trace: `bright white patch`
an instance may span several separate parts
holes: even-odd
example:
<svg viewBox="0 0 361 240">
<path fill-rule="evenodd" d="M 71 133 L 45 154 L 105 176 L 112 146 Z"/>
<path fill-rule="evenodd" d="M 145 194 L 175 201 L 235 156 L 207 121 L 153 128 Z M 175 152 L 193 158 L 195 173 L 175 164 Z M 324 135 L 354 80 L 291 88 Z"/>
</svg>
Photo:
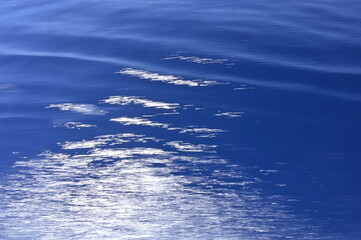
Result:
<svg viewBox="0 0 361 240">
<path fill-rule="evenodd" d="M 156 73 L 152 73 L 147 71 L 129 68 L 125 68 L 120 71 L 115 73 L 130 75 L 138 77 L 142 79 L 148 79 L 152 81 L 158 81 L 176 85 L 186 85 L 192 87 L 201 87 L 213 85 L 218 84 L 220 84 L 214 81 L 193 80 L 185 80 L 180 77 L 172 75 L 163 75 Z"/>
<path fill-rule="evenodd" d="M 179 132 L 182 133 L 189 133 L 192 135 L 196 135 L 196 137 L 212 138 L 217 136 L 217 134 L 222 133 L 227 131 L 220 129 L 215 129 L 205 128 L 201 127 L 201 128 L 198 127 L 194 128 L 192 127 L 190 128 L 183 129 Z"/>
<path fill-rule="evenodd" d="M 239 88 L 234 88 L 234 90 L 241 90 L 254 89 L 254 87 L 237 87 Z"/>
<path fill-rule="evenodd" d="M 150 156 L 151 155 L 159 155 L 157 156 L 168 155 L 172 153 L 160 149 L 154 148 L 134 148 L 130 149 L 122 148 L 120 149 L 93 149 L 89 154 L 83 155 L 76 155 L 73 157 L 80 158 L 89 158 L 91 159 L 95 157 L 106 158 L 119 158 L 117 159 L 125 158 L 129 158 L 144 155 Z"/>
<path fill-rule="evenodd" d="M 215 153 L 215 151 L 210 149 L 213 149 L 217 147 L 216 145 L 208 145 L 202 144 L 194 145 L 189 143 L 185 143 L 181 141 L 170 141 L 172 142 L 167 142 L 165 145 L 171 146 L 175 148 L 179 151 L 184 152 L 206 152 Z"/>
<path fill-rule="evenodd" d="M 213 115 L 216 116 L 225 116 L 231 118 L 237 118 L 243 116 L 244 113 L 242 112 L 226 112 L 222 113 L 218 113 Z"/>
<path fill-rule="evenodd" d="M 96 147 L 83 154 L 74 155 L 70 154 L 46 152 L 35 159 L 28 159 L 16 162 L 15 167 L 16 173 L 1 187 L 0 196 L 0 235 L 5 239 L 45 239 L 161 239 L 195 239 L 272 239 L 276 237 L 297 239 L 298 236 L 305 236 L 305 239 L 314 239 L 313 231 L 303 231 L 303 219 L 298 220 L 288 209 L 281 205 L 284 199 L 278 195 L 265 196 L 256 185 L 260 180 L 249 175 L 240 168 L 215 155 L 193 154 L 197 156 L 186 156 L 151 146 L 147 147 L 134 146 L 130 148 L 107 148 L 103 146 L 125 141 L 147 141 L 144 136 L 130 133 L 98 136 L 93 140 L 78 142 L 87 145 Z M 194 145 L 177 141 L 166 143 L 179 151 L 199 152 L 205 149 L 213 149 L 214 146 Z M 215 132 L 211 129 L 198 128 L 192 132 Z M 97 145 L 96 140 L 105 145 Z"/>
<path fill-rule="evenodd" d="M 79 122 L 55 122 L 54 125 L 54 127 L 65 127 L 69 129 L 75 129 L 86 128 L 97 127 L 96 125 L 86 124 Z"/>
<path fill-rule="evenodd" d="M 132 118 L 128 117 L 121 117 L 119 118 L 114 118 L 109 120 L 111 121 L 118 122 L 124 125 L 138 125 L 154 127 L 159 127 L 164 128 L 171 131 L 179 131 L 179 133 L 191 133 L 189 134 L 194 135 L 197 137 L 207 138 L 211 138 L 215 137 L 220 133 L 226 132 L 225 130 L 219 129 L 214 129 L 202 127 L 191 127 L 185 128 L 173 127 L 169 127 L 172 125 L 170 124 L 161 123 L 149 120 L 149 119 L 137 117 Z"/>
<path fill-rule="evenodd" d="M 229 60 L 225 59 L 218 59 L 206 58 L 202 58 L 194 56 L 187 57 L 185 56 L 178 55 L 171 57 L 163 58 L 163 60 L 172 60 L 176 59 L 184 61 L 196 63 L 201 64 L 208 64 L 223 63 Z"/>
<path fill-rule="evenodd" d="M 92 140 L 88 140 L 76 141 L 72 142 L 67 140 L 64 144 L 58 144 L 61 145 L 63 149 L 75 149 L 94 148 L 106 145 L 112 146 L 122 144 L 128 142 L 140 142 L 145 143 L 149 141 L 160 141 L 152 137 L 146 137 L 143 135 L 137 135 L 130 133 L 123 133 L 125 134 L 105 135 L 99 136 Z"/>
<path fill-rule="evenodd" d="M 101 102 L 111 104 L 125 105 L 134 104 L 139 104 L 145 107 L 149 107 L 159 109 L 174 109 L 179 107 L 179 103 L 169 103 L 153 101 L 145 99 L 141 97 L 131 96 L 112 96 L 107 99 L 101 101 Z"/>
<path fill-rule="evenodd" d="M 265 175 L 274 174 L 280 172 L 277 170 L 260 170 L 260 172 L 261 172 Z"/>
<path fill-rule="evenodd" d="M 256 188 L 257 179 L 247 176 L 238 168 L 215 157 L 198 157 L 181 156 L 156 148 L 137 148 L 95 149 L 84 155 L 72 155 L 47 152 L 34 159 L 19 161 L 14 165 L 19 171 L 0 191 L 2 211 L 0 215 L 1 234 L 6 239 L 26 239 L 30 237 L 36 239 L 160 239 L 190 239 L 272 239 L 276 236 L 286 240 L 288 236 L 308 236 L 304 239 L 314 239 L 312 235 L 302 230 L 302 219 L 299 220 L 280 204 L 283 200 L 276 195 L 269 199 L 265 198 L 260 190 Z"/>
<path fill-rule="evenodd" d="M 141 125 L 145 126 L 158 127 L 167 128 L 171 125 L 162 123 L 154 122 L 144 118 L 134 117 L 135 118 L 125 117 L 121 117 L 119 118 L 114 118 L 109 120 L 112 121 L 118 122 L 124 125 Z"/>
<path fill-rule="evenodd" d="M 180 113 L 175 111 L 173 112 L 163 113 L 155 114 L 158 115 L 179 115 Z"/>
<path fill-rule="evenodd" d="M 121 144 L 125 142 L 135 142 L 146 143 L 150 141 L 158 142 L 160 140 L 153 137 L 147 137 L 143 135 L 138 135 L 131 133 L 123 133 L 121 134 L 117 134 L 111 135 L 113 134 L 108 135 L 104 135 L 96 137 L 96 139 L 103 139 L 105 140 L 111 145 Z"/>
<path fill-rule="evenodd" d="M 61 104 L 52 104 L 46 107 L 47 108 L 57 108 L 62 111 L 71 111 L 76 112 L 87 115 L 103 115 L 107 113 L 106 111 L 97 109 L 97 106 L 90 104 L 79 104 L 67 103 L 63 103 Z"/>
<path fill-rule="evenodd" d="M 83 141 L 71 142 L 67 141 L 63 144 L 61 144 L 62 148 L 65 149 L 77 149 L 90 148 L 94 148 L 99 146 L 107 144 L 105 143 L 107 142 L 100 140 L 94 140 L 90 141 L 82 140 Z"/>
</svg>

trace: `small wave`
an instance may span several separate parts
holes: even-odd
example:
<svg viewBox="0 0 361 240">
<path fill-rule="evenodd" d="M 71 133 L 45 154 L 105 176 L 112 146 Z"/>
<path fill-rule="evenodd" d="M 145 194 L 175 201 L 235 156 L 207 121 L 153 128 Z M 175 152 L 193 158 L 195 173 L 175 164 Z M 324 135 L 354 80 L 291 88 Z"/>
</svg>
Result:
<svg viewBox="0 0 361 240">
<path fill-rule="evenodd" d="M 179 151 L 184 152 L 204 152 L 215 153 L 215 151 L 213 149 L 217 147 L 217 145 L 210 145 L 200 144 L 196 145 L 188 143 L 185 143 L 181 141 L 170 141 L 172 142 L 168 142 L 165 144 L 164 145 L 173 147 Z"/>
<path fill-rule="evenodd" d="M 64 127 L 70 129 L 74 129 L 87 128 L 98 127 L 95 125 L 91 124 L 87 124 L 79 122 L 55 122 L 54 125 L 54 127 Z"/>
<path fill-rule="evenodd" d="M 220 117 L 224 116 L 230 118 L 237 118 L 242 117 L 244 113 L 242 112 L 222 112 L 224 113 L 220 113 L 214 114 L 214 116 L 218 116 Z"/>
<path fill-rule="evenodd" d="M 145 148 L 140 147 L 136 148 L 124 148 L 100 149 L 96 148 L 91 150 L 89 154 L 83 155 L 75 155 L 74 158 L 88 158 L 94 160 L 93 158 L 95 157 L 108 158 L 113 158 L 118 159 L 127 158 L 138 157 L 142 155 L 145 156 L 155 155 L 161 157 L 159 156 L 170 155 L 171 153 L 172 152 L 168 152 L 161 149 L 155 148 Z"/>
<path fill-rule="evenodd" d="M 188 56 L 175 55 L 175 56 L 164 58 L 161 59 L 164 60 L 178 60 L 195 63 L 202 64 L 213 64 L 217 63 L 220 64 L 225 62 L 229 60 L 227 59 L 221 59 L 203 58 L 194 56 L 186 57 Z"/>
<path fill-rule="evenodd" d="M 107 111 L 98 109 L 98 107 L 94 105 L 90 104 L 79 104 L 67 103 L 64 103 L 60 104 L 52 104 L 46 107 L 47 108 L 57 108 L 62 111 L 70 111 L 79 113 L 87 115 L 104 115 L 108 112 Z"/>
<path fill-rule="evenodd" d="M 123 105 L 138 104 L 147 107 L 159 109 L 174 109 L 179 107 L 179 103 L 171 103 L 159 102 L 145 99 L 141 97 L 131 96 L 111 96 L 107 99 L 103 100 L 101 100 L 101 103 L 115 104 L 119 105 Z"/>
<path fill-rule="evenodd" d="M 226 132 L 226 130 L 218 129 L 214 129 L 202 127 L 191 127 L 187 128 L 181 129 L 180 133 L 191 133 L 189 134 L 194 135 L 197 137 L 208 138 L 212 138 L 217 136 L 218 134 Z"/>
<path fill-rule="evenodd" d="M 64 143 L 59 143 L 59 144 L 62 148 L 63 149 L 78 149 L 95 148 L 107 145 L 112 146 L 130 142 L 137 142 L 146 143 L 149 141 L 160 141 L 152 137 L 146 137 L 143 135 L 138 135 L 130 133 L 123 133 L 125 134 L 104 135 L 95 137 L 95 139 L 91 140 L 71 141 L 67 141 Z"/>
<path fill-rule="evenodd" d="M 135 76 L 142 79 L 147 79 L 153 81 L 157 81 L 164 82 L 168 84 L 181 85 L 185 85 L 191 87 L 203 87 L 212 85 L 219 84 L 219 83 L 215 81 L 193 80 L 185 80 L 182 78 L 177 76 L 171 75 L 162 75 L 157 73 L 153 73 L 146 71 L 137 69 L 129 68 L 125 68 L 120 71 L 115 73 Z"/>
<path fill-rule="evenodd" d="M 119 118 L 114 118 L 109 120 L 111 121 L 118 122 L 124 125 L 141 125 L 145 126 L 158 127 L 167 128 L 171 125 L 169 124 L 160 123 L 148 120 L 148 119 L 137 117 L 132 118 L 128 117 L 121 117 Z"/>
<path fill-rule="evenodd" d="M 84 140 L 75 142 L 69 142 L 67 141 L 63 144 L 61 144 L 62 149 L 80 149 L 89 148 L 93 148 L 107 144 L 105 143 L 107 142 L 102 139 L 98 139 L 100 140 L 92 140 L 88 141 Z"/>
<path fill-rule="evenodd" d="M 171 124 L 162 123 L 154 121 L 149 120 L 149 119 L 137 117 L 121 117 L 117 118 L 113 118 L 109 120 L 112 121 L 120 123 L 124 125 L 137 125 L 155 127 L 160 127 L 166 129 L 170 131 L 177 131 L 180 133 L 188 133 L 196 137 L 205 138 L 213 138 L 217 136 L 218 134 L 223 133 L 228 131 L 221 129 L 215 129 L 204 127 L 192 127 L 194 126 L 186 127 L 171 127 Z"/>
<path fill-rule="evenodd" d="M 238 87 L 234 88 L 234 90 L 247 90 L 254 89 L 254 87 Z"/>
</svg>

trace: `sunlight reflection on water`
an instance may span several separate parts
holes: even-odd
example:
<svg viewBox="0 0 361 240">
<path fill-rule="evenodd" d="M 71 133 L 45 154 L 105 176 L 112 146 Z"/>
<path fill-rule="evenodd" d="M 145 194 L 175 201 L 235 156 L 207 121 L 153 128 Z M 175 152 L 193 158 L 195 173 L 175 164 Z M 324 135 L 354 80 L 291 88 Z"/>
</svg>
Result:
<svg viewBox="0 0 361 240">
<path fill-rule="evenodd" d="M 150 141 L 160 141 L 153 138 L 131 134 L 118 134 L 107 136 L 100 136 L 91 141 L 67 142 L 61 145 L 64 150 L 91 149 L 83 154 L 45 152 L 35 159 L 16 162 L 15 167 L 20 170 L 6 188 L 8 199 L 5 215 L 6 236 L 16 238 L 30 236 L 45 238 L 71 238 L 84 237 L 88 239 L 168 239 L 172 238 L 181 239 L 207 238 L 252 239 L 255 233 L 262 233 L 258 239 L 267 239 L 278 236 L 284 231 L 291 232 L 289 222 L 287 229 L 275 229 L 276 222 L 294 221 L 293 217 L 277 205 L 260 201 L 262 198 L 257 188 L 250 187 L 259 180 L 242 174 L 238 166 L 228 166 L 227 160 L 219 159 L 212 150 L 207 154 L 207 150 L 217 147 L 202 145 L 195 146 L 178 142 L 169 142 L 165 144 L 176 148 L 179 152 L 168 151 L 158 148 L 141 147 L 129 148 L 110 148 L 108 147 L 133 141 L 143 145 Z M 196 169 L 220 165 L 221 171 L 215 169 L 206 174 Z M 227 186 L 237 186 L 242 189 L 242 196 Z M 204 152 L 202 155 L 184 155 L 180 152 Z M 196 174 L 181 174 L 190 171 Z"/>
<path fill-rule="evenodd" d="M 250 239 L 278 240 L 291 239 L 359 239 L 360 191 L 357 184 L 359 180 L 360 102 L 360 11 L 358 1 L 331 2 L 327 0 L 285 1 L 207 1 L 118 1 L 84 0 L 62 1 L 13 1 L 3 1 L 0 11 L 0 62 L 0 107 L 1 163 L 5 170 L 0 172 L 0 239 Z"/>
</svg>

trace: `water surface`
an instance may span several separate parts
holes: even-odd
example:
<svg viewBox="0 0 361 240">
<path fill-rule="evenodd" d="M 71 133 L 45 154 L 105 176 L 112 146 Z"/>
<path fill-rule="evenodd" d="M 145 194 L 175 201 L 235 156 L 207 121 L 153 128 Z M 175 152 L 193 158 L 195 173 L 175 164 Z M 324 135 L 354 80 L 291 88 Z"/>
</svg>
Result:
<svg viewBox="0 0 361 240">
<path fill-rule="evenodd" d="M 360 203 L 361 195 L 360 183 L 361 85 L 360 2 L 350 0 L 340 2 L 328 0 L 304 1 L 182 1 L 126 1 L 77 0 L 60 2 L 5 0 L 0 6 L 0 110 L 0 167 L 0 239 L 322 239 L 361 239 Z"/>
</svg>

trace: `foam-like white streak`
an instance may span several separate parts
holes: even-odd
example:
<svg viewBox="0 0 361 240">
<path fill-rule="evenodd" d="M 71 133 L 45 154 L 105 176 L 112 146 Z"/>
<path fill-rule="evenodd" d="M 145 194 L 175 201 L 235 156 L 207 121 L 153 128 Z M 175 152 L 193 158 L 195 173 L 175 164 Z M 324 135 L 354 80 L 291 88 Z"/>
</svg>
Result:
<svg viewBox="0 0 361 240">
<path fill-rule="evenodd" d="M 57 108 L 62 111 L 71 111 L 87 115 L 105 115 L 107 112 L 103 110 L 98 109 L 98 107 L 92 104 L 79 104 L 67 103 L 64 103 L 60 104 L 52 104 L 46 107 L 47 108 Z"/>
<path fill-rule="evenodd" d="M 179 151 L 184 152 L 204 152 L 215 153 L 214 148 L 218 147 L 215 145 L 210 145 L 200 144 L 196 145 L 188 143 L 185 143 L 181 141 L 170 141 L 172 142 L 167 142 L 165 145 L 171 146 L 175 148 Z"/>
<path fill-rule="evenodd" d="M 133 142 L 146 143 L 150 141 L 156 142 L 160 141 L 160 140 L 153 137 L 147 137 L 143 135 L 139 135 L 131 133 L 123 133 L 121 134 L 115 134 L 103 135 L 95 137 L 97 139 L 103 139 L 105 140 L 111 145 L 121 144 L 125 142 Z"/>
<path fill-rule="evenodd" d="M 93 140 L 87 141 L 85 140 L 73 142 L 67 141 L 63 144 L 59 144 L 61 145 L 63 149 L 78 149 L 89 148 L 93 148 L 107 144 L 106 143 L 106 141 L 105 141 L 101 139 L 97 140 Z"/>
<path fill-rule="evenodd" d="M 156 142 L 160 140 L 153 137 L 147 137 L 143 135 L 137 135 L 130 133 L 123 133 L 125 134 L 105 135 L 95 137 L 95 139 L 91 140 L 71 141 L 67 141 L 62 144 L 58 144 L 64 149 L 74 149 L 95 148 L 100 147 L 106 145 L 112 146 L 114 145 L 118 145 L 129 142 L 136 142 L 147 143 L 148 141 L 152 141 Z"/>
<path fill-rule="evenodd" d="M 145 107 L 149 107 L 159 109 L 174 109 L 179 107 L 179 103 L 171 103 L 159 102 L 145 99 L 141 97 L 131 96 L 110 96 L 109 98 L 101 101 L 101 102 L 111 104 L 126 105 L 135 104 L 139 104 Z"/>
<path fill-rule="evenodd" d="M 90 124 L 86 124 L 79 122 L 55 122 L 54 125 L 54 127 L 64 127 L 69 129 L 73 129 L 88 128 L 96 127 L 98 126 Z"/>
<path fill-rule="evenodd" d="M 120 71 L 115 73 L 122 74 L 124 74 L 138 77 L 142 79 L 147 79 L 153 81 L 158 81 L 176 85 L 186 85 L 190 87 L 201 87 L 213 85 L 218 84 L 220 84 L 214 81 L 194 80 L 185 80 L 180 77 L 172 75 L 163 75 L 156 73 L 152 73 L 147 71 L 136 69 L 129 68 L 125 68 Z"/>
<path fill-rule="evenodd" d="M 218 113 L 213 115 L 216 116 L 224 116 L 230 118 L 235 118 L 242 117 L 244 113 L 242 112 L 224 112 L 222 113 Z"/>
<path fill-rule="evenodd" d="M 238 88 L 234 88 L 234 90 L 243 90 L 254 89 L 254 87 L 236 87 Z"/>
<path fill-rule="evenodd" d="M 171 152 L 168 152 L 161 149 L 153 148 L 144 148 L 138 147 L 140 148 L 135 148 L 129 149 L 125 148 L 117 149 L 93 149 L 89 154 L 83 155 L 77 155 L 74 157 L 79 157 L 83 158 L 84 157 L 88 158 L 88 157 L 115 158 L 129 158 L 142 155 L 148 155 L 146 156 L 155 155 L 162 156 L 171 154 Z"/>
<path fill-rule="evenodd" d="M 109 120 L 112 121 L 120 123 L 124 125 L 138 125 L 154 127 L 159 127 L 164 128 L 171 131 L 179 131 L 179 133 L 188 133 L 197 137 L 208 138 L 212 138 L 217 136 L 218 134 L 226 132 L 226 130 L 220 129 L 214 129 L 203 127 L 192 127 L 192 126 L 185 128 L 175 127 L 171 127 L 171 124 L 161 123 L 149 120 L 149 119 L 137 117 L 132 118 L 128 117 L 120 117 L 118 118 L 114 118 Z"/>
<path fill-rule="evenodd" d="M 196 63 L 201 64 L 212 64 L 219 63 L 217 64 L 223 63 L 229 60 L 227 59 L 218 59 L 206 58 L 202 58 L 194 56 L 185 56 L 178 55 L 171 57 L 163 58 L 163 60 L 172 60 L 176 59 L 184 61 Z"/>
<path fill-rule="evenodd" d="M 156 114 L 157 116 L 168 115 L 179 115 L 180 113 L 174 110 L 173 112 L 169 112 Z"/>
<path fill-rule="evenodd" d="M 119 118 L 114 118 L 109 120 L 111 121 L 118 122 L 124 125 L 141 125 L 145 126 L 158 127 L 167 128 L 171 125 L 169 124 L 160 123 L 148 120 L 148 119 L 137 117 L 132 118 L 128 117 L 121 117 Z"/>
<path fill-rule="evenodd" d="M 216 137 L 218 134 L 226 132 L 226 130 L 220 129 L 214 129 L 202 127 L 188 127 L 190 128 L 185 128 L 180 131 L 180 133 L 190 133 L 191 135 L 195 135 L 196 137 L 211 138 Z"/>
</svg>

